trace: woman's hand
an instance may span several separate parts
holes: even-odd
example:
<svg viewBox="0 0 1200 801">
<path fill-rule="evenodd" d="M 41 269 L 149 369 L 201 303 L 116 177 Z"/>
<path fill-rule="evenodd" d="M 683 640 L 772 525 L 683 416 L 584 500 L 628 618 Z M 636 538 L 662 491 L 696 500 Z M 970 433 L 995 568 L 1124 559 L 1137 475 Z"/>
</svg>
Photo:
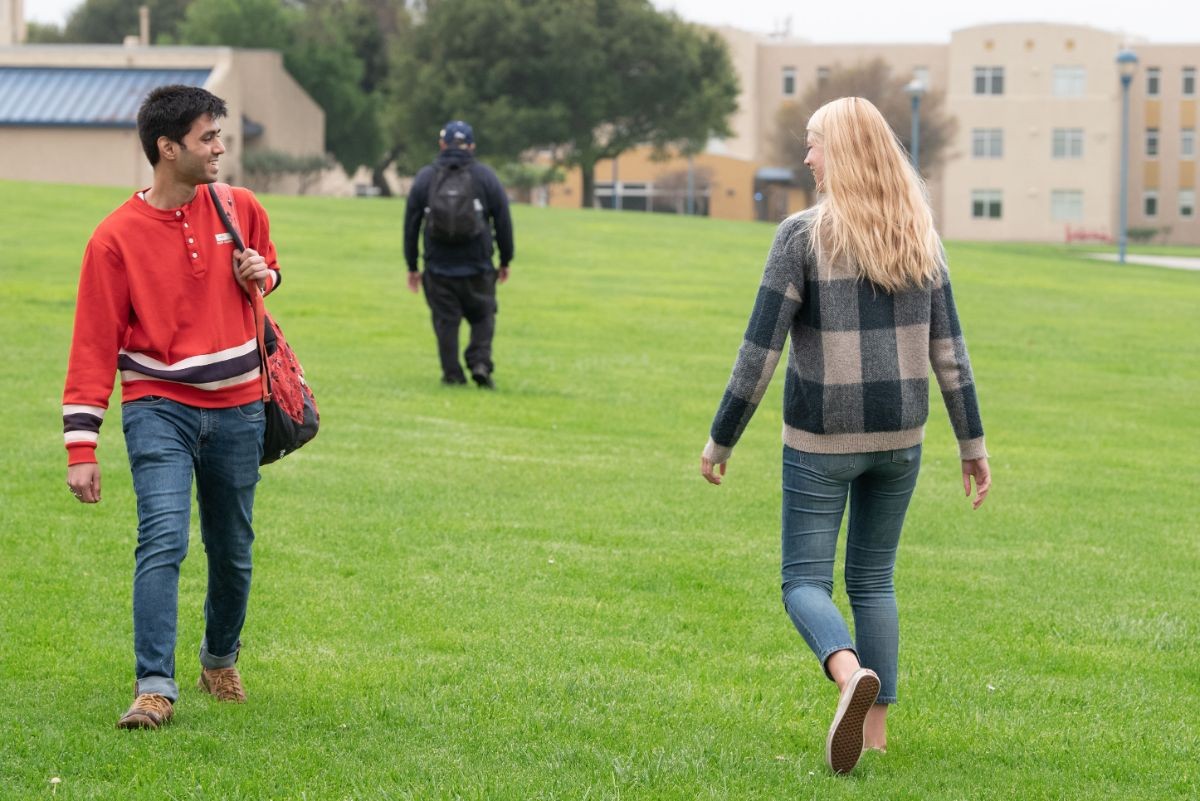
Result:
<svg viewBox="0 0 1200 801">
<path fill-rule="evenodd" d="M 987 457 L 976 459 L 962 460 L 962 472 L 965 495 L 970 498 L 972 478 L 975 482 L 976 496 L 973 502 L 973 509 L 978 509 L 985 500 L 990 489 L 990 472 Z"/>
<path fill-rule="evenodd" d="M 720 485 L 722 481 L 721 477 L 725 475 L 727 467 L 727 462 L 714 463 L 707 455 L 701 455 L 701 475 L 710 483 L 716 485 Z M 718 469 L 719 475 L 714 474 L 714 468 Z"/>
</svg>

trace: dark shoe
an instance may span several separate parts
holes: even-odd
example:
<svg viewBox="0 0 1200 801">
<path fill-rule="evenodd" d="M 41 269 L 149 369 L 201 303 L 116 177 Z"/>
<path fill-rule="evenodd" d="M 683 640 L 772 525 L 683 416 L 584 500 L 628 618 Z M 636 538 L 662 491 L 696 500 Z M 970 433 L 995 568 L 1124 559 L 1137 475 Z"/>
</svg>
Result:
<svg viewBox="0 0 1200 801">
<path fill-rule="evenodd" d="M 870 669 L 860 668 L 851 677 L 842 691 L 836 713 L 828 734 L 826 748 L 826 761 L 831 770 L 839 775 L 849 773 L 858 762 L 864 748 L 864 725 L 867 714 L 876 700 L 880 687 L 879 677 Z"/>
<path fill-rule="evenodd" d="M 443 376 L 441 380 L 441 384 L 447 386 L 455 386 L 466 385 L 468 380 L 463 376 L 449 377 Z"/>
<path fill-rule="evenodd" d="M 126 713 L 118 720 L 116 727 L 123 729 L 138 729 L 143 728 L 156 729 L 170 721 L 173 715 L 173 703 L 163 695 L 151 693 L 136 695 L 135 700 Z"/>
<path fill-rule="evenodd" d="M 471 368 L 471 372 L 472 378 L 479 387 L 483 389 L 494 389 L 494 383 L 489 368 L 484 365 L 477 365 Z"/>
<path fill-rule="evenodd" d="M 198 687 L 222 701 L 241 703 L 246 702 L 246 696 L 237 667 L 230 666 L 226 668 L 202 669 L 198 682 Z"/>
</svg>

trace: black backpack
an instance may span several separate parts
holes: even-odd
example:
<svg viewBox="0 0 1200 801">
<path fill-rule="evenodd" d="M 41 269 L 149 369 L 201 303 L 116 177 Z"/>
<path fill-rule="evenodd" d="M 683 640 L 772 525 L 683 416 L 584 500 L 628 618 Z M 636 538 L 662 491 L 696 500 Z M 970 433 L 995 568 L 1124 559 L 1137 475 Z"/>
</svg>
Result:
<svg viewBox="0 0 1200 801">
<path fill-rule="evenodd" d="M 429 204 L 425 210 L 426 231 L 432 239 L 447 243 L 463 243 L 477 238 L 483 231 L 482 206 L 476 195 L 476 187 L 469 165 L 442 165 L 437 167 L 430 191 Z"/>
</svg>

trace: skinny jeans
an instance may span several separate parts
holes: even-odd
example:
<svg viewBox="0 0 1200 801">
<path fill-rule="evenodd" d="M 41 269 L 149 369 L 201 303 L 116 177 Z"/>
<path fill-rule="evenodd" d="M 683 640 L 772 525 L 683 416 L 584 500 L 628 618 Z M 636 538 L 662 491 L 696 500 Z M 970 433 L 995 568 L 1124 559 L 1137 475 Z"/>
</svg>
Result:
<svg viewBox="0 0 1200 801">
<path fill-rule="evenodd" d="M 889 704 L 897 702 L 898 644 L 898 613 L 893 580 L 897 549 L 903 523 L 919 472 L 921 444 L 906 449 L 848 454 L 816 454 L 783 447 L 782 559 L 782 600 L 794 625 L 824 667 L 831 653 L 845 649 L 856 653 L 862 666 L 877 672 L 881 685 L 877 703 Z M 849 505 L 844 580 L 855 624 L 853 639 L 844 618 L 832 600 L 834 566 L 838 537 L 848 499 Z"/>
<path fill-rule="evenodd" d="M 252 512 L 266 418 L 261 400 L 238 407 L 214 409 L 193 407 L 160 397 L 149 397 L 122 404 L 122 421 L 137 501 L 138 529 L 133 588 L 135 672 L 138 693 L 157 693 L 175 701 L 179 695 L 174 673 L 180 567 L 188 552 L 192 485 L 196 488 L 202 540 L 207 558 L 208 580 L 205 604 L 205 635 L 200 647 L 200 664 L 208 669 L 232 666 L 238 658 L 251 581 Z"/>
</svg>

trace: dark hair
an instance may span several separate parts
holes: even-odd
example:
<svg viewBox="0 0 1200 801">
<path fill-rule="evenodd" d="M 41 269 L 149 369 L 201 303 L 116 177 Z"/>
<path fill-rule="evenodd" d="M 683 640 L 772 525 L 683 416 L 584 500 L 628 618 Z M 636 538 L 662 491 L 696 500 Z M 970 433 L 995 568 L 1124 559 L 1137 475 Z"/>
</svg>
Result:
<svg viewBox="0 0 1200 801">
<path fill-rule="evenodd" d="M 222 99 L 199 87 L 180 85 L 169 85 L 154 88 L 142 103 L 137 116 L 137 130 L 144 151 L 151 165 L 156 165 L 160 157 L 157 142 L 162 135 L 180 144 L 196 119 L 208 113 L 213 119 L 224 117 L 227 112 L 226 104 Z"/>
</svg>

